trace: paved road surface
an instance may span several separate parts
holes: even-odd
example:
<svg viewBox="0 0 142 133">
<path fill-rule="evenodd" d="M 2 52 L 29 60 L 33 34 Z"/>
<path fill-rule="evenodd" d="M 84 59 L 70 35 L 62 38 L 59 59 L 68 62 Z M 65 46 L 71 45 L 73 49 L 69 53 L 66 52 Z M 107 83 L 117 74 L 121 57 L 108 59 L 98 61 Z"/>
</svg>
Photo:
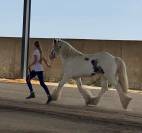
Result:
<svg viewBox="0 0 142 133">
<path fill-rule="evenodd" d="M 1 101 L 0 106 L 0 132 L 4 133 L 8 133 L 10 132 L 15 133 L 24 132 L 29 133 L 33 132 L 35 133 L 37 132 L 42 133 L 46 132 L 61 133 L 61 132 L 66 133 L 91 133 L 95 132 L 100 133 L 142 133 L 142 127 L 139 125 L 120 124 L 114 121 L 110 122 L 105 121 L 93 120 L 94 121 L 87 119 L 87 120 L 68 117 L 63 117 L 63 115 L 56 115 L 56 111 L 60 111 L 60 109 L 54 107 L 54 103 L 49 106 L 43 105 L 46 101 L 46 96 L 42 90 L 39 85 L 34 85 L 36 93 L 36 98 L 32 100 L 25 100 L 25 96 L 28 96 L 28 91 L 26 90 L 26 86 L 27 85 L 23 84 L 0 83 L 0 98 L 4 101 Z M 77 89 L 71 88 L 66 87 L 63 92 L 62 98 L 55 104 L 59 106 L 62 105 L 63 107 L 69 105 L 76 107 L 80 107 L 80 112 L 84 110 L 85 106 L 84 105 L 84 101 L 80 95 Z M 99 105 L 98 104 L 98 109 L 103 110 L 112 110 L 118 113 L 112 113 L 112 116 L 124 111 L 126 113 L 122 108 L 120 104 L 119 98 L 116 92 L 111 90 L 104 95 Z M 130 105 L 128 113 L 139 113 L 135 117 L 135 119 L 139 118 L 140 119 L 142 115 L 142 96 L 141 92 L 131 92 L 128 94 L 134 98 Z M 8 104 L 12 106 L 12 104 L 24 106 L 28 105 L 30 108 L 34 105 L 38 109 L 43 108 L 48 110 L 47 113 L 38 112 L 18 109 L 10 108 L 6 108 L 3 106 L 1 106 L 2 102 L 7 104 L 7 100 L 10 101 Z M 98 92 L 98 89 L 90 89 L 95 96 Z M 52 85 L 53 86 L 49 86 L 51 91 L 51 93 L 56 86 Z M 91 107 L 89 108 L 93 113 L 93 110 L 96 111 L 96 107 Z M 88 110 L 83 111 L 89 114 L 83 114 L 85 115 L 90 115 Z M 78 111 L 74 109 L 70 111 L 74 113 Z M 109 115 L 103 117 L 111 117 L 111 112 Z M 55 115 L 50 112 L 54 111 Z M 119 116 L 123 119 L 122 115 Z"/>
<path fill-rule="evenodd" d="M 28 94 L 27 86 L 24 84 L 3 83 L 0 83 L 0 98 L 13 99 L 24 102 L 30 102 L 30 101 L 38 103 L 43 104 L 46 102 L 47 98 L 45 94 L 43 89 L 38 85 L 34 85 L 34 87 L 36 94 L 36 98 L 31 100 L 25 100 L 25 98 Z M 77 88 L 64 87 L 63 93 L 61 99 L 56 102 L 57 104 L 68 105 L 75 105 L 84 106 L 84 101 Z M 119 100 L 119 97 L 116 91 L 112 90 L 109 90 L 109 91 L 105 93 L 100 102 L 98 106 L 98 108 L 101 108 L 118 110 L 122 111 L 123 110 Z M 131 91 L 127 94 L 133 98 L 133 99 L 129 105 L 128 108 L 129 111 L 137 113 L 142 113 L 142 91 Z M 89 90 L 94 94 L 92 95 L 96 96 L 98 94 L 99 90 L 94 88 Z M 52 84 L 52 86 L 49 82 L 49 87 L 52 94 L 53 89 L 56 88 L 57 85 Z"/>
<path fill-rule="evenodd" d="M 39 113 L 29 112 L 22 111 L 10 110 L 9 110 L 4 109 L 0 110 L 0 132 L 3 133 L 32 133 L 30 132 L 37 133 L 142 133 L 142 128 L 137 127 L 133 126 L 120 125 L 101 122 L 94 122 L 75 120 L 66 119 L 62 117 L 52 116 Z"/>
</svg>

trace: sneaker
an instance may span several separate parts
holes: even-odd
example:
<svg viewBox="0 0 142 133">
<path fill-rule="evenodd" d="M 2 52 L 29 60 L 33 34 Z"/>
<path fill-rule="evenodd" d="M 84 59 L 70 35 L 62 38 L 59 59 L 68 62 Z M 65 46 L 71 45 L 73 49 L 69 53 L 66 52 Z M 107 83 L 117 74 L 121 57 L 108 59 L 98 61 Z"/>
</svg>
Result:
<svg viewBox="0 0 142 133">
<path fill-rule="evenodd" d="M 50 96 L 48 96 L 48 100 L 47 100 L 46 104 L 48 104 L 52 101 L 52 97 Z"/>
<path fill-rule="evenodd" d="M 32 93 L 29 93 L 31 94 L 27 97 L 25 98 L 28 99 L 35 98 L 35 95 L 33 91 Z"/>
</svg>

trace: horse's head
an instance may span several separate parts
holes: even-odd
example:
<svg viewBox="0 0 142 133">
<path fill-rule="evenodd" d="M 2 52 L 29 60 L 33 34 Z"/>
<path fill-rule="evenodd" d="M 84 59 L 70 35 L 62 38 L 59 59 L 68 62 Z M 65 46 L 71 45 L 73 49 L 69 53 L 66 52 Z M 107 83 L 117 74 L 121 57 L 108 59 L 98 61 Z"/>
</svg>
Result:
<svg viewBox="0 0 142 133">
<path fill-rule="evenodd" d="M 54 59 L 56 56 L 61 55 L 61 57 L 65 59 L 66 58 L 67 58 L 83 55 L 83 53 L 81 53 L 81 52 L 77 50 L 73 47 L 67 42 L 63 40 L 59 39 L 54 39 L 53 42 L 53 47 L 50 54 L 50 59 Z"/>
<path fill-rule="evenodd" d="M 54 59 L 55 58 L 59 55 L 61 50 L 63 47 L 63 41 L 60 39 L 54 39 L 53 42 L 53 47 L 50 54 L 50 59 Z"/>
</svg>

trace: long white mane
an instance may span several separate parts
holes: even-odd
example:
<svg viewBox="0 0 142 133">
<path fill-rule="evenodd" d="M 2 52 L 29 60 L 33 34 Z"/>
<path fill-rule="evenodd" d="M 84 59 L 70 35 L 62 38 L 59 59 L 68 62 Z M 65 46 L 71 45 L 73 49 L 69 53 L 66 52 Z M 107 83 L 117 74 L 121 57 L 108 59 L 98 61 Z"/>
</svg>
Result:
<svg viewBox="0 0 142 133">
<path fill-rule="evenodd" d="M 65 58 L 72 57 L 80 56 L 84 55 L 84 54 L 73 47 L 67 42 L 62 40 L 59 42 L 61 42 L 63 46 L 62 49 L 62 54 Z"/>
</svg>

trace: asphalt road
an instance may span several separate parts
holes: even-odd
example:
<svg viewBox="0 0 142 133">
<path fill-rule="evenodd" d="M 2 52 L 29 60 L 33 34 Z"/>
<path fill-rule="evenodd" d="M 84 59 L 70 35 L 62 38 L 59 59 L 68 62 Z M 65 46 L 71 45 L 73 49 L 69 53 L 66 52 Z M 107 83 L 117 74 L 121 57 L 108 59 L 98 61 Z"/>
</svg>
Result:
<svg viewBox="0 0 142 133">
<path fill-rule="evenodd" d="M 4 83 L 1 82 L 0 85 L 0 98 L 10 99 L 24 102 L 29 102 L 27 103 L 33 102 L 42 104 L 46 103 L 47 97 L 44 91 L 41 86 L 37 85 L 33 85 L 34 91 L 35 89 L 36 98 L 31 100 L 26 100 L 25 97 L 29 95 L 29 92 L 26 84 Z M 57 104 L 66 105 L 84 106 L 85 105 L 84 100 L 76 87 L 69 87 L 65 86 L 61 97 L 58 101 L 56 101 Z M 123 109 L 121 105 L 117 91 L 114 90 L 110 90 L 105 93 L 97 106 L 99 108 L 109 109 L 118 110 L 122 111 Z M 142 115 L 142 91 L 129 91 L 128 95 L 131 97 L 132 97 L 132 101 L 130 103 L 128 107 L 128 110 L 135 113 L 141 113 Z M 99 89 L 95 89 L 94 87 L 90 89 L 90 86 L 89 89 L 95 97 L 96 96 L 100 90 Z M 50 84 L 49 82 L 48 86 L 50 90 L 51 94 L 53 91 L 57 86 L 57 84 Z"/>
<path fill-rule="evenodd" d="M 142 133 L 142 128 L 133 126 L 119 125 L 110 123 L 100 122 L 94 122 L 84 121 L 78 120 L 68 119 L 61 117 L 55 116 L 51 116 L 46 114 L 31 112 L 21 111 L 6 109 L 1 109 L 0 112 L 0 132 L 3 133 Z"/>
<path fill-rule="evenodd" d="M 56 115 L 56 112 L 64 112 L 68 113 L 66 108 L 63 108 L 70 104 L 74 108 L 70 112 L 75 114 L 84 110 L 84 115 L 79 115 L 83 118 L 86 114 L 91 116 L 91 113 L 95 115 L 96 107 L 90 107 L 89 110 L 84 106 L 84 101 L 77 89 L 65 87 L 61 99 L 55 103 L 60 107 L 60 109 L 54 105 L 54 103 L 49 106 L 45 105 L 47 98 L 43 90 L 39 85 L 34 85 L 36 93 L 36 98 L 31 100 L 25 100 L 25 97 L 29 94 L 26 88 L 27 86 L 24 84 L 22 84 L 0 83 L 0 100 L 1 98 L 0 105 L 0 133 L 45 133 L 43 132 L 50 133 L 106 133 L 142 133 L 142 126 L 122 124 L 113 121 L 115 118 L 115 116 L 111 122 L 103 121 L 98 120 L 99 118 L 95 120 L 95 116 L 94 121 L 82 119 L 77 119 L 74 117 L 65 117 L 62 115 Z M 101 101 L 97 108 L 104 111 L 108 110 L 116 110 L 111 114 L 110 112 L 108 116 L 106 116 L 103 114 L 106 119 L 115 115 L 119 114 L 123 121 L 124 115 L 126 118 L 130 115 L 129 113 L 142 113 L 142 96 L 141 92 L 129 92 L 129 95 L 134 99 L 129 106 L 130 112 L 128 110 L 128 116 L 126 111 L 122 114 L 118 112 L 124 111 L 121 106 L 118 95 L 116 91 L 111 90 L 105 94 L 101 100 Z M 8 105 L 13 106 L 18 105 L 25 108 L 27 106 L 31 109 L 26 111 L 21 109 L 11 108 L 6 108 L 3 106 L 1 106 L 4 103 Z M 34 111 L 34 106 L 36 110 L 41 109 L 45 109 L 46 113 L 38 112 Z M 56 86 L 57 85 L 49 85 L 51 93 Z M 95 96 L 99 90 L 91 89 L 92 92 Z M 133 119 L 141 118 L 141 115 L 134 115 Z M 77 111 L 74 107 L 81 107 Z M 53 111 L 55 115 L 52 114 L 52 110 Z M 31 111 L 33 106 L 33 112 Z M 116 118 L 120 117 L 118 115 Z M 62 105 L 62 107 L 59 106 Z M 99 110 L 96 111 L 99 112 Z"/>
</svg>

